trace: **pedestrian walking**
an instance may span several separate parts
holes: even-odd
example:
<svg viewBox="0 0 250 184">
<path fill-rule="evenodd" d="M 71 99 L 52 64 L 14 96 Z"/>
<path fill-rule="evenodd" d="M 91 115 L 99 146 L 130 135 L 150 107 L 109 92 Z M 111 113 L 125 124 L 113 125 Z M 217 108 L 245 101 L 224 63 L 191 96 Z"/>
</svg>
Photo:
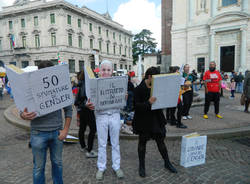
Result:
<svg viewBox="0 0 250 184">
<path fill-rule="evenodd" d="M 250 71 L 247 71 L 245 75 L 244 83 L 243 88 L 243 92 L 245 96 L 245 108 L 244 112 L 249 113 L 248 109 L 250 101 Z"/>
<path fill-rule="evenodd" d="M 96 158 L 97 154 L 93 149 L 94 140 L 96 132 L 96 123 L 94 111 L 88 108 L 89 106 L 90 105 L 86 95 L 85 84 L 84 75 L 84 71 L 81 71 L 78 76 L 78 92 L 76 96 L 75 103 L 76 108 L 77 106 L 77 125 L 79 126 L 79 130 L 78 135 L 81 148 L 80 147 L 81 151 L 87 150 L 86 151 L 86 157 L 89 158 Z M 85 132 L 88 125 L 89 129 L 89 132 L 87 144 L 86 148 L 85 139 Z"/>
<path fill-rule="evenodd" d="M 33 157 L 33 184 L 45 184 L 45 170 L 47 155 L 47 151 L 49 148 L 50 154 L 52 179 L 54 184 L 63 184 L 63 166 L 62 161 L 63 141 L 66 137 L 68 133 L 72 117 L 72 106 L 68 106 L 64 108 L 63 107 L 65 120 L 64 129 L 63 124 L 62 111 L 61 109 L 45 115 L 40 117 L 36 117 L 36 112 L 28 112 L 26 107 L 20 114 L 21 118 L 25 120 L 31 120 L 31 136 L 30 138 Z M 43 68 L 53 66 L 53 63 L 49 61 L 46 61 L 39 64 L 38 69 L 42 69 Z"/>
<path fill-rule="evenodd" d="M 224 118 L 220 115 L 219 114 L 219 108 L 220 96 L 221 84 L 222 78 L 219 72 L 219 71 L 216 70 L 216 64 L 213 60 L 209 65 L 209 70 L 205 72 L 203 79 L 205 83 L 205 98 L 204 115 L 204 119 L 208 119 L 208 115 L 207 114 L 209 110 L 210 102 L 212 101 L 214 102 L 215 112 L 216 117 L 221 119 Z"/>
<path fill-rule="evenodd" d="M 4 99 L 3 98 L 4 87 L 4 83 L 2 78 L 0 78 L 0 100 Z"/>
<path fill-rule="evenodd" d="M 154 96 L 150 97 L 151 85 L 152 80 L 152 76 L 160 73 L 156 67 L 151 67 L 145 72 L 145 77 L 139 85 L 135 88 L 134 99 L 135 108 L 135 112 L 132 124 L 134 133 L 139 135 L 138 147 L 139 167 L 139 174 L 142 178 L 146 176 L 145 165 L 146 143 L 151 139 L 155 140 L 157 144 L 158 149 L 164 161 L 164 167 L 174 173 L 177 173 L 177 171 L 170 162 L 167 149 L 164 141 L 166 134 L 166 130 L 165 126 L 166 124 L 166 120 L 163 113 L 161 109 L 155 110 L 151 110 L 151 105 L 157 100 Z"/>
<path fill-rule="evenodd" d="M 236 84 L 236 92 L 239 93 L 243 93 L 243 85 L 244 75 L 243 77 L 242 72 L 240 72 L 238 76 L 238 84 Z"/>
<path fill-rule="evenodd" d="M 183 89 L 183 120 L 192 119 L 192 118 L 189 114 L 190 109 L 192 104 L 193 98 L 193 90 L 192 86 L 194 81 L 194 77 L 189 72 L 190 67 L 187 63 L 184 67 L 183 76 L 185 79 L 185 81 Z"/>
</svg>

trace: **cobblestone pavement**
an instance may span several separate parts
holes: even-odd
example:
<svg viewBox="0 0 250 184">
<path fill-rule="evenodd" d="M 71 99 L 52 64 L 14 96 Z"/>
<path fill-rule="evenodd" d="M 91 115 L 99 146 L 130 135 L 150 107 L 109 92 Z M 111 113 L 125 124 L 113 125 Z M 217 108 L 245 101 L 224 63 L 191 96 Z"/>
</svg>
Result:
<svg viewBox="0 0 250 184">
<path fill-rule="evenodd" d="M 173 174 L 164 169 L 162 160 L 158 151 L 156 144 L 152 141 L 148 142 L 146 160 L 146 172 L 147 176 L 144 180 L 138 176 L 137 140 L 120 140 L 121 150 L 121 165 L 126 177 L 122 180 L 117 180 L 111 168 L 111 160 L 110 147 L 108 147 L 108 163 L 104 181 L 98 183 L 113 184 L 113 183 L 122 184 L 147 184 L 151 183 L 164 184 L 170 183 L 177 184 L 184 183 L 188 184 L 209 183 L 243 183 L 250 184 L 250 135 L 246 137 L 238 137 L 227 139 L 208 139 L 206 164 L 189 168 L 184 168 L 179 165 L 180 159 L 180 146 L 181 142 L 179 140 L 171 141 L 166 141 L 170 157 L 174 165 L 178 170 L 178 174 Z M 8 107 L 12 102 L 6 100 L 0 102 L 0 184 L 32 184 L 32 156 L 31 149 L 28 149 L 29 133 L 10 124 L 4 119 L 3 114 L 4 109 Z M 86 159 L 84 153 L 80 152 L 78 144 L 65 144 L 63 153 L 64 179 L 65 184 L 88 184 L 97 183 L 95 179 L 96 167 L 96 159 Z M 48 184 L 52 183 L 50 172 L 49 156 L 46 168 L 46 179 Z M 95 150 L 97 145 L 95 141 Z"/>
</svg>

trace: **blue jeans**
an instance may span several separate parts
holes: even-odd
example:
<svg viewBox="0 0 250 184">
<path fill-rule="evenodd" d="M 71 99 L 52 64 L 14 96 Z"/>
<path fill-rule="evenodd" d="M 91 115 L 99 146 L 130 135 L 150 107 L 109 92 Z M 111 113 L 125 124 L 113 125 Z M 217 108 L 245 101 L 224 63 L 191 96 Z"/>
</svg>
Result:
<svg viewBox="0 0 250 184">
<path fill-rule="evenodd" d="M 243 93 L 243 83 L 241 82 L 237 82 L 236 85 L 236 92 L 241 93 Z"/>
<path fill-rule="evenodd" d="M 36 184 L 45 184 L 45 168 L 47 155 L 47 151 L 49 148 L 50 153 L 50 157 L 52 168 L 52 174 L 53 184 L 63 184 L 63 175 L 62 162 L 62 158 L 63 142 L 58 139 L 59 131 L 60 130 L 50 131 L 40 131 L 32 130 L 31 133 L 31 143 L 33 158 L 33 183 Z"/>
</svg>

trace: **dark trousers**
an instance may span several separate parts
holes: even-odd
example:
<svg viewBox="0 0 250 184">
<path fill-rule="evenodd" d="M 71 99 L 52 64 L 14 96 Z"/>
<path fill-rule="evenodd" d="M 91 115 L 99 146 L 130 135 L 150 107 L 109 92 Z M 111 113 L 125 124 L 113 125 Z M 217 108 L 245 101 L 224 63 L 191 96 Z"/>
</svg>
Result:
<svg viewBox="0 0 250 184">
<path fill-rule="evenodd" d="M 204 114 L 207 114 L 209 110 L 210 102 L 212 101 L 214 102 L 215 114 L 218 114 L 219 112 L 219 107 L 220 97 L 220 93 L 218 92 L 207 92 L 209 93 L 205 94 L 205 103 L 204 110 Z"/>
<path fill-rule="evenodd" d="M 234 96 L 235 90 L 231 90 L 231 97 L 236 97 Z"/>
<path fill-rule="evenodd" d="M 150 136 L 149 135 L 139 134 L 138 152 L 139 160 L 139 164 L 144 166 L 145 168 L 145 161 L 146 147 L 147 141 L 150 140 Z M 152 138 L 156 141 L 158 149 L 161 155 L 165 162 L 169 160 L 168 153 L 166 146 L 164 142 L 164 137 L 162 136 L 157 136 L 157 135 Z"/>
<path fill-rule="evenodd" d="M 189 111 L 191 107 L 193 99 L 193 91 L 191 90 L 186 92 L 183 94 L 183 116 L 187 116 L 189 115 Z"/>
<path fill-rule="evenodd" d="M 79 139 L 81 147 L 84 148 L 86 147 L 85 140 L 85 135 L 86 127 L 88 126 L 90 130 L 88 137 L 88 145 L 87 149 L 89 153 L 93 148 L 93 146 L 96 130 L 96 126 L 94 114 L 95 113 L 91 112 L 92 113 L 91 118 L 87 119 L 86 117 L 86 113 L 85 113 L 81 111 L 80 114 L 80 126 L 78 136 L 79 134 Z"/>
<path fill-rule="evenodd" d="M 248 98 L 246 98 L 245 105 L 245 111 L 248 111 L 249 103 L 250 103 L 250 99 Z"/>
<path fill-rule="evenodd" d="M 173 108 L 167 108 L 166 111 L 166 119 L 169 120 L 170 123 L 174 124 L 176 121 L 175 115 L 176 109 L 176 107 L 171 107 Z"/>
<path fill-rule="evenodd" d="M 181 124 L 181 122 L 183 107 L 182 102 L 181 102 L 177 104 L 177 124 Z"/>
</svg>

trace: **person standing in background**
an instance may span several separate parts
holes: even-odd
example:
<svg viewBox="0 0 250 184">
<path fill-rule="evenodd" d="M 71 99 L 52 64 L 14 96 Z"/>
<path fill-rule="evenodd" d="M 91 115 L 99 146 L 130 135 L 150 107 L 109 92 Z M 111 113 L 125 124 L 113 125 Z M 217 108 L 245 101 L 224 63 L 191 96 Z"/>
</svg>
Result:
<svg viewBox="0 0 250 184">
<path fill-rule="evenodd" d="M 243 92 L 245 96 L 245 108 L 244 112 L 249 113 L 248 109 L 250 101 L 250 71 L 246 71 L 245 76 L 243 88 Z"/>
<path fill-rule="evenodd" d="M 184 67 L 183 76 L 184 79 L 185 77 L 185 81 L 183 89 L 183 120 L 192 119 L 192 118 L 189 114 L 190 109 L 192 104 L 193 98 L 193 90 L 192 85 L 194 81 L 193 75 L 192 75 L 189 73 L 190 67 L 187 63 Z"/>
</svg>

